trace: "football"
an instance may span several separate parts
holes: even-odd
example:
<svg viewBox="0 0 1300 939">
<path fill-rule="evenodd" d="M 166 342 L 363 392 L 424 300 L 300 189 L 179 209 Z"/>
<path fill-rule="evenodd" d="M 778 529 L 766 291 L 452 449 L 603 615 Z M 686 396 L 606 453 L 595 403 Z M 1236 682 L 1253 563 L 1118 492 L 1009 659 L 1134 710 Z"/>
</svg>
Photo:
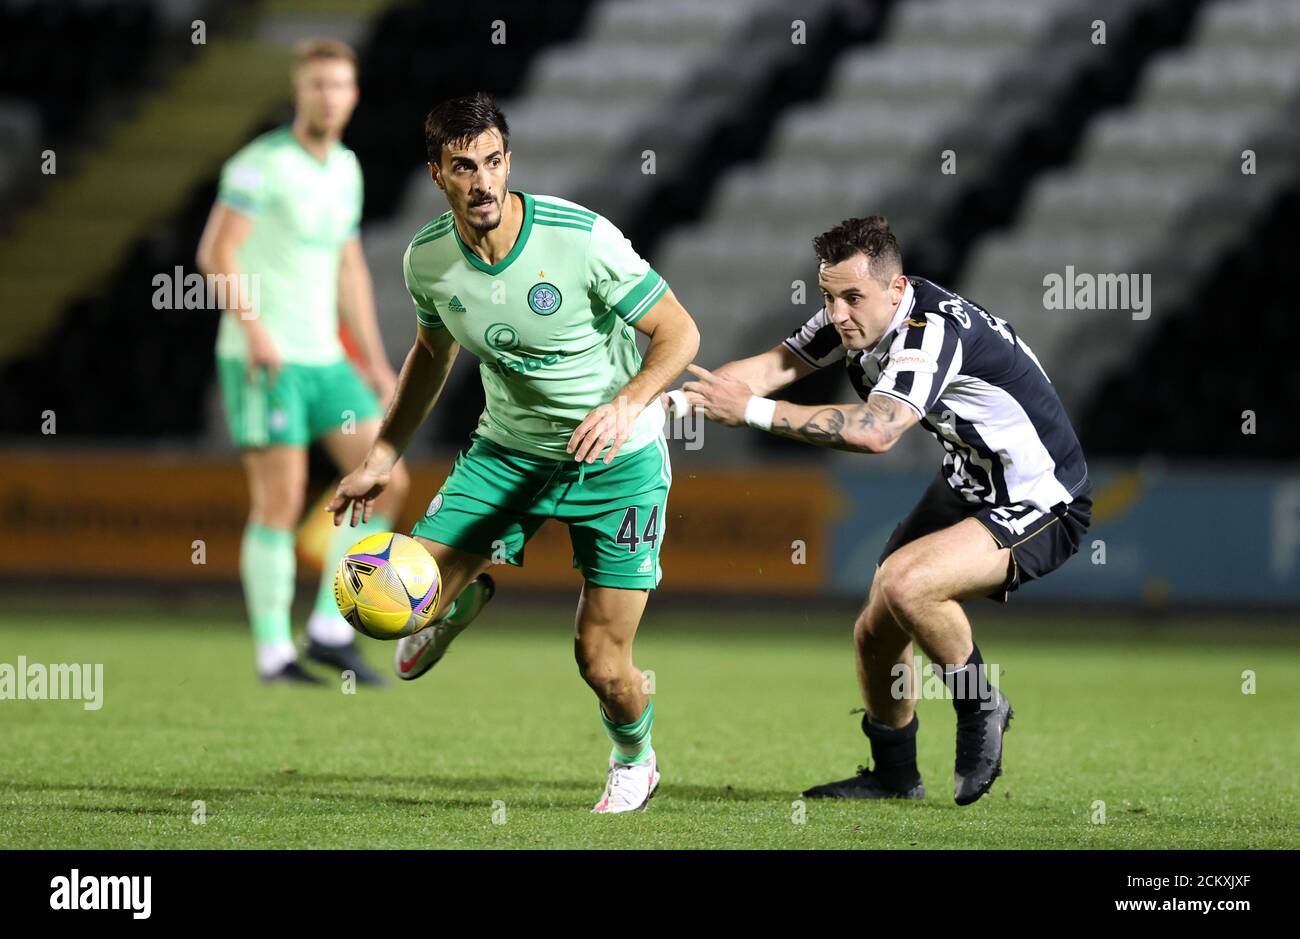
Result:
<svg viewBox="0 0 1300 939">
<path fill-rule="evenodd" d="M 441 577 L 436 561 L 422 545 L 413 538 L 399 533 L 385 532 L 367 536 L 354 544 L 342 558 L 335 572 L 334 593 L 340 613 L 358 632 L 375 639 L 394 640 L 416 632 L 428 625 L 437 607 L 441 591 Z"/>
</svg>

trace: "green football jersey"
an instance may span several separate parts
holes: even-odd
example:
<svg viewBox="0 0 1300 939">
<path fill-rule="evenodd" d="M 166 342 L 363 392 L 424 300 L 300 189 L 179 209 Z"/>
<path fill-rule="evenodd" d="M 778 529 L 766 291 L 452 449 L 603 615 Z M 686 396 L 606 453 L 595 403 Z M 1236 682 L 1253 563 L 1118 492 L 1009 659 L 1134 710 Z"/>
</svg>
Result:
<svg viewBox="0 0 1300 939">
<path fill-rule="evenodd" d="M 228 160 L 221 175 L 217 199 L 255 219 L 252 231 L 236 256 L 241 274 L 255 275 L 259 315 L 285 361 L 303 364 L 330 364 L 345 355 L 338 337 L 337 289 L 340 254 L 343 244 L 359 232 L 363 194 L 360 167 L 352 151 L 338 143 L 322 163 L 304 149 L 287 126 L 258 137 Z M 233 315 L 223 315 L 218 334 L 217 352 L 220 357 L 243 358 L 246 354 L 245 332 Z"/>
<path fill-rule="evenodd" d="M 486 403 L 476 431 L 499 445 L 537 456 L 572 460 L 565 448 L 572 433 L 593 408 L 610 401 L 639 370 L 641 362 L 632 327 L 667 291 L 668 286 L 609 220 L 574 203 L 553 197 L 518 193 L 523 202 L 523 223 L 512 251 L 496 265 L 489 265 L 462 243 L 450 211 L 431 222 L 414 237 L 404 257 L 404 276 L 422 326 L 447 329 L 459 344 L 478 356 Z M 619 454 L 635 451 L 662 436 L 665 415 L 657 399 L 639 416 Z"/>
</svg>

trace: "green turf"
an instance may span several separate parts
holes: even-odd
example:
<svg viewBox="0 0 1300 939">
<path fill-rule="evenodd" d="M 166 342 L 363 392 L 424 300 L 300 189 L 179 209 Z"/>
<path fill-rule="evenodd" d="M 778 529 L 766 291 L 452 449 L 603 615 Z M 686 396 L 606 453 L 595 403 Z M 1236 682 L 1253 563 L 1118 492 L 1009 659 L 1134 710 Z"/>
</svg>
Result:
<svg viewBox="0 0 1300 939">
<path fill-rule="evenodd" d="M 1216 641 L 1100 630 L 1090 638 L 1046 639 L 1059 624 L 980 633 L 986 661 L 1000 663 L 1002 686 L 1016 706 L 1002 778 L 980 803 L 961 810 L 951 800 L 953 717 L 949 701 L 921 701 L 920 763 L 929 794 L 920 804 L 807 804 L 804 824 L 795 823 L 800 788 L 851 773 L 864 756 L 849 644 L 824 615 L 652 612 L 638 642 L 638 664 L 656 673 L 656 746 L 664 773 L 663 787 L 644 815 L 600 818 L 588 813 L 602 789 L 608 747 L 593 700 L 572 665 L 570 611 L 501 607 L 471 629 L 438 668 L 419 681 L 375 692 L 260 687 L 251 677 L 251 645 L 228 617 L 204 625 L 201 613 L 139 622 L 112 616 L 0 621 L 0 662 L 103 662 L 103 709 L 86 712 L 78 702 L 0 701 L 0 848 L 562 847 L 769 848 L 1175 847 L 1292 848 L 1299 842 L 1300 652 L 1294 641 L 1233 637 L 1231 622 Z M 1241 693 L 1244 669 L 1256 670 L 1257 694 Z M 391 645 L 369 643 L 374 661 L 386 664 Z M 193 823 L 193 800 L 206 802 L 206 823 Z M 493 824 L 493 802 L 504 804 L 505 824 Z M 1093 824 L 1096 801 L 1105 802 L 1105 824 Z"/>
</svg>

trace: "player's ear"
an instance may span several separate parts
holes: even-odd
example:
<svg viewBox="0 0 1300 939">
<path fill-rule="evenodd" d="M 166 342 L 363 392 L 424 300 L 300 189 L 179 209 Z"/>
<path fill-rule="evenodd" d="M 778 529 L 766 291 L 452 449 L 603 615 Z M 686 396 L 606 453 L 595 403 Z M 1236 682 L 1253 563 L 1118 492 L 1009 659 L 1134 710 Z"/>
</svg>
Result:
<svg viewBox="0 0 1300 939">
<path fill-rule="evenodd" d="M 427 165 L 428 166 L 430 178 L 439 189 L 445 191 L 445 185 L 441 177 L 438 165 L 430 161 Z"/>
</svg>

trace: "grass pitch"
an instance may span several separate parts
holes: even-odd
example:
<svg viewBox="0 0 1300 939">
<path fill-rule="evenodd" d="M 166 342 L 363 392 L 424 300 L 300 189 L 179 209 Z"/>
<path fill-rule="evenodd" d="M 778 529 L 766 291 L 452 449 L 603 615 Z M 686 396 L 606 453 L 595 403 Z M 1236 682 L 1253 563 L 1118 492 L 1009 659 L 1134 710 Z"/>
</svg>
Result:
<svg viewBox="0 0 1300 939">
<path fill-rule="evenodd" d="M 381 690 L 262 687 L 253 678 L 250 640 L 235 615 L 35 615 L 0 619 L 0 663 L 104 663 L 103 707 L 89 712 L 77 701 L 0 700 L 0 848 L 1295 848 L 1300 832 L 1300 649 L 1293 635 L 1245 636 L 1226 620 L 1200 640 L 1134 628 L 1097 630 L 1053 616 L 1033 627 L 999 628 L 990 605 L 976 607 L 977 638 L 1018 713 L 1007 738 L 1003 776 L 980 802 L 963 810 L 952 803 L 953 713 L 949 701 L 921 700 L 919 758 L 928 796 L 923 803 L 794 804 L 802 787 L 850 774 L 865 758 L 846 617 L 821 614 L 687 612 L 651 609 L 637 644 L 639 666 L 655 672 L 655 742 L 665 776 L 659 793 L 643 815 L 599 818 L 588 813 L 602 790 L 608 748 L 593 699 L 572 665 L 571 608 L 509 606 L 498 601 L 427 677 Z M 372 659 L 387 668 L 392 645 L 366 641 Z M 1242 693 L 1245 670 L 1255 672 L 1255 694 Z"/>
</svg>

